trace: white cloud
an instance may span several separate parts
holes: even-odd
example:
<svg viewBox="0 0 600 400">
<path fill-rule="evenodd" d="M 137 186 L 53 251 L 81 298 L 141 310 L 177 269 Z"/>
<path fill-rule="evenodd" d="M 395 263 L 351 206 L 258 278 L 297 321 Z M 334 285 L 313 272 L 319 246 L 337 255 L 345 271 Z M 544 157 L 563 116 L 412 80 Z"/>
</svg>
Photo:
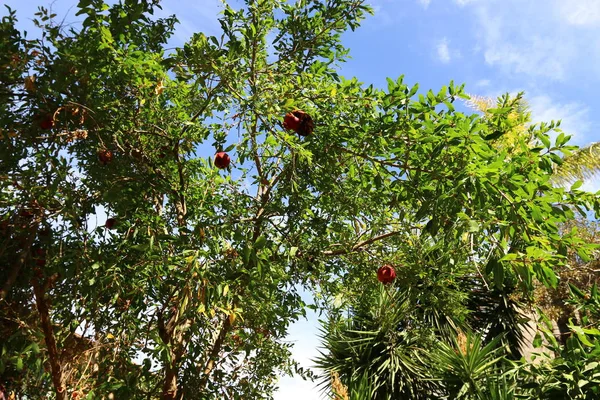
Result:
<svg viewBox="0 0 600 400">
<path fill-rule="evenodd" d="M 505 7 L 497 8 L 489 8 L 487 3 L 477 6 L 476 12 L 480 38 L 485 62 L 492 66 L 498 66 L 508 72 L 548 78 L 555 80 L 563 80 L 565 76 L 566 61 L 571 54 L 570 46 L 549 34 L 543 32 L 545 24 L 539 24 L 535 26 L 521 17 L 514 17 L 514 11 L 509 12 Z M 545 17 L 538 16 L 538 20 Z"/>
<path fill-rule="evenodd" d="M 446 64 L 450 62 L 451 60 L 451 56 L 450 51 L 448 46 L 448 42 L 447 38 L 444 37 L 441 41 L 439 41 L 436 48 L 437 48 L 437 54 L 438 58 L 441 62 Z"/>
<path fill-rule="evenodd" d="M 423 8 L 427 9 L 429 5 L 431 2 L 431 0 L 417 0 L 419 4 L 422 4 L 420 5 L 424 7 Z"/>
<path fill-rule="evenodd" d="M 596 176 L 594 179 L 590 180 L 584 182 L 580 189 L 586 191 L 594 193 L 600 191 L 600 177 Z"/>
<path fill-rule="evenodd" d="M 535 75 L 550 78 L 556 80 L 563 80 L 565 77 L 565 66 L 562 57 L 558 59 L 554 53 L 556 50 L 556 44 L 551 40 L 536 37 L 531 39 L 526 43 L 520 45 L 516 45 L 507 43 L 492 43 L 484 53 L 484 58 L 487 64 L 492 65 L 499 65 L 515 73 L 523 73 L 529 75 Z"/>
<path fill-rule="evenodd" d="M 487 0 L 483 1 L 455 0 L 456 3 L 473 12 L 473 30 L 476 40 L 476 54 L 480 54 L 488 65 L 495 67 L 508 74 L 514 74 L 547 80 L 564 81 L 571 78 L 580 70 L 593 69 L 596 76 L 600 76 L 600 0 L 582 0 L 576 1 L 554 0 Z"/>
<path fill-rule="evenodd" d="M 460 6 L 464 6 L 470 3 L 472 3 L 476 1 L 477 0 L 454 0 L 456 4 L 458 4 Z"/>
<path fill-rule="evenodd" d="M 475 83 L 475 86 L 481 88 L 488 87 L 491 85 L 491 81 L 487 79 L 481 79 Z"/>
<path fill-rule="evenodd" d="M 548 122 L 552 120 L 561 120 L 560 128 L 565 134 L 572 135 L 572 143 L 583 146 L 595 140 L 590 136 L 591 126 L 589 108 L 582 104 L 575 102 L 562 103 L 554 100 L 549 96 L 545 95 L 537 95 L 539 96 L 526 97 L 532 112 L 532 118 L 534 122 Z"/>
<path fill-rule="evenodd" d="M 600 0 L 589 0 L 567 1 L 561 0 L 558 7 L 561 14 L 569 24 L 581 26 L 598 26 L 600 23 Z"/>
</svg>

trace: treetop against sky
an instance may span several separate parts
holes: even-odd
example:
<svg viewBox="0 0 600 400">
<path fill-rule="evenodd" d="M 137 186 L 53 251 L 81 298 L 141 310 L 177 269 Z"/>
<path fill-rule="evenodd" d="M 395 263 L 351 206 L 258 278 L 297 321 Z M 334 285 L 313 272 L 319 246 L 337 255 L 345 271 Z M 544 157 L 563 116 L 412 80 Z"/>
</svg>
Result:
<svg viewBox="0 0 600 400">
<path fill-rule="evenodd" d="M 493 130 L 490 121 L 510 130 L 508 110 L 517 107 L 507 98 L 495 117 L 475 119 L 454 110 L 472 113 L 461 101 L 461 88 L 447 82 L 467 82 L 466 92 L 489 96 L 526 90 L 534 121 L 563 120 L 563 128 L 579 146 L 599 139 L 595 87 L 599 54 L 588 49 L 600 46 L 600 2 L 582 2 L 567 8 L 563 2 L 474 1 L 373 1 L 375 15 L 362 21 L 362 27 L 342 33 L 342 44 L 350 50 L 350 60 L 340 64 L 338 74 L 359 79 L 336 81 L 329 65 L 302 65 L 292 39 L 276 52 L 288 56 L 272 67 L 274 48 L 262 49 L 260 35 L 268 26 L 238 12 L 243 2 L 232 1 L 223 21 L 244 40 L 219 43 L 222 2 L 208 1 L 164 1 L 156 17 L 176 14 L 180 21 L 166 47 L 179 47 L 198 31 L 217 36 L 216 43 L 197 37 L 193 47 L 176 55 L 184 67 L 174 64 L 168 74 L 151 52 L 105 51 L 115 44 L 102 28 L 97 31 L 102 46 L 83 37 L 73 51 L 65 43 L 62 55 L 92 72 L 84 84 L 94 85 L 94 97 L 68 80 L 78 69 L 65 69 L 61 77 L 39 64 L 41 77 L 48 75 L 49 95 L 38 78 L 39 91 L 25 112 L 34 114 L 44 107 L 65 121 L 37 114 L 40 130 L 58 132 L 62 124 L 80 124 L 92 134 L 74 137 L 65 146 L 80 162 L 84 186 L 71 185 L 62 193 L 48 193 L 33 183 L 48 172 L 71 173 L 60 161 L 60 141 L 35 148 L 39 156 L 27 159 L 26 188 L 46 202 L 55 195 L 66 205 L 61 234 L 71 254 L 55 243 L 36 249 L 36 266 L 49 265 L 67 279 L 57 284 L 54 307 L 65 306 L 59 316 L 70 326 L 80 318 L 94 318 L 100 332 L 109 332 L 117 350 L 132 345 L 136 326 L 147 325 L 152 346 L 143 349 L 149 360 L 160 361 L 165 373 L 163 393 L 170 394 L 181 380 L 217 391 L 208 378 L 217 371 L 239 381 L 241 391 L 248 391 L 246 377 L 262 376 L 266 392 L 272 387 L 273 372 L 290 372 L 295 364 L 284 364 L 290 350 L 284 339 L 289 323 L 303 316 L 308 297 L 297 289 L 322 283 L 327 295 L 343 290 L 335 279 L 342 276 L 352 285 L 377 285 L 376 272 L 381 265 L 411 259 L 406 246 L 412 226 L 436 238 L 459 231 L 448 246 L 464 257 L 464 237 L 481 242 L 479 261 L 509 250 L 506 234 L 531 244 L 520 256 L 537 260 L 536 269 L 521 272 L 525 282 L 534 275 L 549 284 L 554 278 L 550 267 L 561 259 L 546 242 L 554 224 L 569 216 L 570 210 L 553 208 L 555 202 L 584 204 L 585 194 L 566 194 L 547 185 L 544 180 L 564 143 L 554 131 L 535 130 L 533 137 L 545 148 L 541 156 L 522 149 L 512 153 L 491 145 L 503 131 Z M 101 206 L 109 215 L 100 228 L 79 230 L 77 212 L 92 212 Z M 19 27 L 37 35 L 29 20 L 38 3 L 4 1 L 18 12 Z M 298 390 L 298 381 L 282 380 L 280 399 L 315 397 L 311 383 Z M 74 16 L 74 1 L 58 0 L 51 7 L 64 23 L 81 23 L 85 15 Z M 503 286 L 503 268 L 522 260 L 515 255 L 490 266 L 491 285 Z M 47 286 L 34 284 L 33 291 L 40 314 L 44 315 Z M 332 58 L 341 56 L 337 41 L 333 34 L 319 50 Z M 49 104 L 47 99 L 60 93 L 60 78 L 68 89 L 67 104 Z M 315 19 L 301 19 L 305 25 L 285 27 L 310 36 Z M 259 350 L 245 354 L 255 367 L 240 366 L 243 344 Z M 134 368 L 143 388 L 157 377 Z M 314 322 L 297 331 L 304 338 L 314 337 Z M 37 233 L 26 236 L 29 247 L 45 243 Z M 203 360 L 202 374 L 194 375 L 193 356 Z M 494 212 L 473 208 L 470 195 Z M 584 190 L 599 189 L 597 179 L 584 182 Z M 74 291 L 83 293 L 71 310 L 69 297 Z M 221 367 L 216 360 L 224 347 L 230 350 Z M 28 296 L 28 281 L 22 280 L 19 295 Z M 306 110 L 315 124 L 301 125 L 308 119 L 295 108 Z M 141 37 L 130 37 L 139 46 L 151 48 Z M 292 351 L 306 368 L 307 355 Z M 75 271 L 82 274 L 82 287 L 75 286 Z M 22 130 L 25 118 L 17 115 L 14 123 Z M 202 65 L 202 59 L 219 60 L 212 66 Z M 512 161 L 503 167 L 502 153 Z M 391 232 L 399 226 L 406 230 L 403 234 Z M 373 243 L 373 253 L 361 252 Z M 27 152 L 29 142 L 16 148 Z M 469 195 L 462 199 L 457 187 Z M 74 101 L 86 99 L 81 108 Z M 502 174 L 516 179 L 498 179 Z"/>
</svg>

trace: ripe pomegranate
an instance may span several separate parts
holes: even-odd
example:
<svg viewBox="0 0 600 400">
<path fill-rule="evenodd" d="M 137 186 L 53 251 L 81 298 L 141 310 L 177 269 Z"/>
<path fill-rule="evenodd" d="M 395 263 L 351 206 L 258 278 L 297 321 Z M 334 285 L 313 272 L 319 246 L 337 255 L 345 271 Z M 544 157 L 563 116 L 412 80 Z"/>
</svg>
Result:
<svg viewBox="0 0 600 400">
<path fill-rule="evenodd" d="M 392 265 L 387 264 L 380 267 L 377 272 L 377 277 L 380 282 L 384 284 L 388 284 L 393 282 L 396 278 L 396 274 L 395 270 Z"/>
<path fill-rule="evenodd" d="M 285 129 L 290 130 L 297 131 L 300 125 L 301 120 L 292 113 L 287 113 L 284 118 L 283 125 Z"/>
<path fill-rule="evenodd" d="M 295 110 L 285 115 L 283 125 L 285 129 L 292 130 L 302 136 L 306 136 L 312 134 L 314 127 L 314 123 L 310 115 L 305 112 L 301 110 Z"/>
<path fill-rule="evenodd" d="M 55 123 L 52 117 L 53 116 L 46 116 L 40 123 L 40 128 L 46 130 L 53 128 Z"/>
<path fill-rule="evenodd" d="M 230 164 L 230 158 L 228 154 L 224 152 L 218 152 L 215 154 L 214 161 L 214 165 L 218 168 L 222 169 L 227 168 Z"/>
<path fill-rule="evenodd" d="M 19 211 L 19 216 L 23 218 L 27 218 L 28 219 L 33 217 L 35 215 L 29 210 L 24 208 Z"/>
<path fill-rule="evenodd" d="M 110 150 L 106 149 L 102 149 L 98 151 L 97 155 L 99 160 L 102 165 L 106 165 L 110 163 L 111 162 L 113 158 L 113 154 Z"/>
<path fill-rule="evenodd" d="M 114 218 L 108 218 L 105 223 L 105 228 L 111 230 L 115 228 L 117 224 L 117 220 Z"/>
</svg>

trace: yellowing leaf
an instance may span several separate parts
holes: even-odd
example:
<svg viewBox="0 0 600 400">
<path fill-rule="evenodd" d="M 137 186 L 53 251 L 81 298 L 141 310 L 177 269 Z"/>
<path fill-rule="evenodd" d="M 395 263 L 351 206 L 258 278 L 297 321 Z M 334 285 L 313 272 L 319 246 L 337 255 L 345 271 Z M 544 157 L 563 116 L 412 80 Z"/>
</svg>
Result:
<svg viewBox="0 0 600 400">
<path fill-rule="evenodd" d="M 155 88 L 155 93 L 157 96 L 162 94 L 164 90 L 165 87 L 164 86 L 163 80 L 159 80 L 156 87 Z"/>
<path fill-rule="evenodd" d="M 36 91 L 35 82 L 35 76 L 27 76 L 24 81 L 25 90 L 31 93 L 33 93 Z"/>
<path fill-rule="evenodd" d="M 13 138 L 17 136 L 17 133 L 14 131 L 9 131 L 7 135 L 9 138 Z M 4 139 L 4 133 L 2 132 L 0 132 L 0 140 Z"/>
</svg>

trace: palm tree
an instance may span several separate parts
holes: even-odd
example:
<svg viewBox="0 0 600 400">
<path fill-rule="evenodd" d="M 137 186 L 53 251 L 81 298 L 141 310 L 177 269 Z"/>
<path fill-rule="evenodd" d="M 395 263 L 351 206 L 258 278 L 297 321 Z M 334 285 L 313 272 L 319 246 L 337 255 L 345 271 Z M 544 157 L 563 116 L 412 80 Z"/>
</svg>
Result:
<svg viewBox="0 0 600 400">
<path fill-rule="evenodd" d="M 591 179 L 593 177 L 600 171 L 600 142 L 595 142 L 581 148 L 569 155 L 563 158 L 563 164 L 556 170 L 556 181 L 560 183 L 565 183 L 570 181 Z"/>
<path fill-rule="evenodd" d="M 369 299 L 364 298 L 356 304 L 348 316 L 339 315 L 330 317 L 322 326 L 321 335 L 324 351 L 315 361 L 317 367 L 327 372 L 321 384 L 326 391 L 331 382 L 329 378 L 332 373 L 351 393 L 362 393 L 363 398 L 365 390 L 371 392 L 366 398 L 387 399 L 423 399 L 436 398 L 435 394 L 440 390 L 439 384 L 432 379 L 421 359 L 435 340 L 426 330 L 416 326 L 414 317 L 415 307 L 412 296 L 405 290 L 394 290 L 390 288 L 382 288 L 378 292 L 367 294 Z"/>
<path fill-rule="evenodd" d="M 515 106 L 508 120 L 513 123 L 508 132 L 499 138 L 497 143 L 498 147 L 510 146 L 524 136 L 529 135 L 528 139 L 532 146 L 537 144 L 535 138 L 529 134 L 529 127 L 532 121 L 530 108 L 521 92 L 514 97 L 503 96 L 495 100 L 489 97 L 473 95 L 466 103 L 472 108 L 482 113 L 484 118 L 493 119 L 493 109 L 506 107 L 508 102 Z M 556 164 L 552 180 L 556 185 L 564 185 L 577 180 L 585 181 L 590 179 L 600 172 L 600 142 L 594 142 L 563 156 L 562 164 Z"/>
</svg>

